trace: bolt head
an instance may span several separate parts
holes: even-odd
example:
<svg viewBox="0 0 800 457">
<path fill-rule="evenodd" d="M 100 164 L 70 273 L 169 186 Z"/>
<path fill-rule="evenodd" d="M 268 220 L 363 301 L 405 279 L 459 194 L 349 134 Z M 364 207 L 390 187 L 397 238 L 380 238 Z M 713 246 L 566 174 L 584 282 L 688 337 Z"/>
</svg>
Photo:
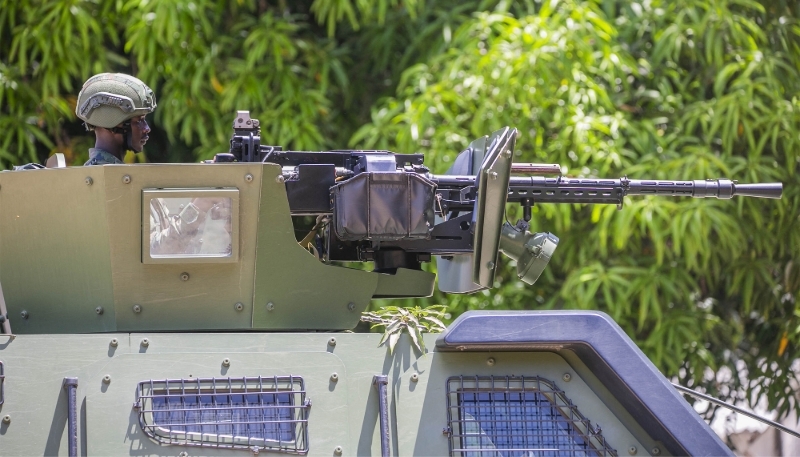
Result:
<svg viewBox="0 0 800 457">
<path fill-rule="evenodd" d="M 102 306 L 99 306 L 95 308 L 96 314 L 101 315 L 103 314 L 104 310 Z"/>
<path fill-rule="evenodd" d="M 282 175 L 278 175 L 275 179 L 277 183 L 284 183 L 285 181 L 285 179 L 283 175 L 281 174 Z"/>
<path fill-rule="evenodd" d="M 3 415 L 2 422 L 6 424 L 7 424 L 11 422 L 11 416 L 9 415 L 5 415 L 4 417 Z"/>
<path fill-rule="evenodd" d="M 184 273 L 181 273 L 180 278 L 182 281 L 187 281 L 190 279 L 190 275 L 186 272 L 182 272 Z"/>
<path fill-rule="evenodd" d="M 637 447 L 635 446 L 630 446 L 628 449 L 628 453 L 631 455 L 636 455 L 636 454 L 638 451 Z"/>
<path fill-rule="evenodd" d="M 132 309 L 134 313 L 141 313 L 142 309 L 141 305 L 135 304 L 137 305 L 133 305 Z"/>
<path fill-rule="evenodd" d="M 572 377 L 570 373 L 564 373 L 562 377 L 562 378 L 564 381 L 565 382 L 570 382 Z"/>
<path fill-rule="evenodd" d="M 145 338 L 143 340 L 142 338 L 141 345 L 144 347 L 148 347 L 150 343 L 149 340 L 150 339 Z"/>
<path fill-rule="evenodd" d="M 122 178 L 122 182 L 125 184 L 129 184 L 130 183 L 132 179 L 130 175 L 124 175 Z"/>
<path fill-rule="evenodd" d="M 337 342 L 336 339 L 337 338 L 331 337 L 328 342 L 329 345 L 331 346 L 335 346 Z"/>
<path fill-rule="evenodd" d="M 237 302 L 234 306 L 235 310 L 237 311 L 241 311 L 245 308 L 244 307 L 243 303 L 239 302 Z"/>
<path fill-rule="evenodd" d="M 486 362 L 488 366 L 494 366 L 496 362 L 495 358 L 491 357 L 489 357 Z"/>
<path fill-rule="evenodd" d="M 654 455 L 660 455 L 661 451 L 659 447 L 655 447 L 651 450 L 651 454 Z"/>
<path fill-rule="evenodd" d="M 412 382 L 418 382 L 419 380 L 419 374 L 417 373 L 413 373 L 410 378 Z"/>
<path fill-rule="evenodd" d="M 487 261 L 486 267 L 491 270 L 493 270 L 495 267 L 495 263 L 491 261 L 489 261 L 488 263 Z"/>
<path fill-rule="evenodd" d="M 85 180 L 85 184 L 89 186 L 91 186 L 93 183 L 93 178 L 89 177 L 86 177 Z"/>
<path fill-rule="evenodd" d="M 27 319 L 29 318 L 29 314 L 28 311 L 24 310 L 23 309 L 20 313 L 21 318 L 23 319 Z"/>
<path fill-rule="evenodd" d="M 252 174 L 248 173 L 249 174 L 246 174 L 244 178 L 246 182 L 250 183 L 251 182 L 252 182 L 254 178 Z"/>
<path fill-rule="evenodd" d="M 115 347 L 117 347 L 119 343 L 118 339 L 116 338 L 112 338 L 110 342 L 110 346 Z"/>
<path fill-rule="evenodd" d="M 337 373 L 332 373 L 330 377 L 331 382 L 338 382 L 339 378 Z"/>
<path fill-rule="evenodd" d="M 355 303 L 351 302 L 349 303 L 348 304 L 348 310 L 352 312 L 353 311 L 357 308 L 356 307 Z"/>
<path fill-rule="evenodd" d="M 229 367 L 231 363 L 230 359 L 228 358 L 224 358 L 222 362 L 222 365 L 226 367 Z"/>
<path fill-rule="evenodd" d="M 269 311 L 273 311 L 275 306 L 274 303 L 270 302 L 268 302 L 266 306 L 267 310 Z"/>
<path fill-rule="evenodd" d="M 108 384 L 111 382 L 111 376 L 107 374 L 103 378 L 103 383 Z"/>
</svg>

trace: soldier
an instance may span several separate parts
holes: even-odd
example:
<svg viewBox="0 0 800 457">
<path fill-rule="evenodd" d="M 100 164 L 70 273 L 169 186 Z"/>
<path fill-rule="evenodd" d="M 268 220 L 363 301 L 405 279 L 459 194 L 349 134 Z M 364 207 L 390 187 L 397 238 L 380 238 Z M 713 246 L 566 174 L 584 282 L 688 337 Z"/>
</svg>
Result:
<svg viewBox="0 0 800 457">
<path fill-rule="evenodd" d="M 87 130 L 94 131 L 96 136 L 95 147 L 89 150 L 90 158 L 84 165 L 124 164 L 123 158 L 126 151 L 142 152 L 150 131 L 146 116 L 156 109 L 156 100 L 153 92 L 144 82 L 132 76 L 118 73 L 101 73 L 90 78 L 85 82 L 78 96 L 76 115 L 85 122 Z M 152 255 L 195 255 L 200 249 L 202 232 L 207 213 L 221 202 L 214 198 L 196 198 L 178 214 L 172 214 L 161 199 L 152 199 L 150 203 L 150 246 Z"/>
<path fill-rule="evenodd" d="M 90 78 L 85 82 L 78 96 L 76 115 L 85 122 L 87 130 L 95 130 L 96 140 L 95 147 L 90 149 L 90 157 L 85 165 L 121 164 L 126 150 L 141 152 L 147 140 L 150 129 L 145 117 L 156 109 L 156 100 L 153 91 L 139 79 L 132 76 L 118 73 L 101 73 Z"/>
</svg>

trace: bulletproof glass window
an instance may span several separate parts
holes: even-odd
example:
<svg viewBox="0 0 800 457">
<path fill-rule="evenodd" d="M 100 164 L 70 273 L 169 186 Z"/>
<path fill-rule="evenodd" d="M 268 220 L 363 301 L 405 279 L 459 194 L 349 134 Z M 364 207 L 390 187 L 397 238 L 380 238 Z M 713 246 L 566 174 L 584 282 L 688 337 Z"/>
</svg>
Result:
<svg viewBox="0 0 800 457">
<path fill-rule="evenodd" d="M 136 404 L 139 411 L 140 425 L 145 434 L 160 443 L 234 449 L 257 449 L 293 453 L 307 453 L 307 422 L 310 403 L 306 398 L 302 378 L 294 376 L 275 377 L 179 379 L 140 381 Z"/>
<path fill-rule="evenodd" d="M 179 263 L 232 262 L 238 260 L 238 189 L 144 189 L 142 205 L 142 259 L 144 263 Z"/>
<path fill-rule="evenodd" d="M 496 456 L 510 457 L 547 456 L 617 456 L 616 451 L 610 447 L 603 437 L 599 427 L 594 427 L 578 410 L 578 405 L 573 404 L 551 381 L 538 377 L 473 377 L 460 376 L 448 378 L 448 419 L 450 426 L 450 455 L 475 457 Z"/>
</svg>

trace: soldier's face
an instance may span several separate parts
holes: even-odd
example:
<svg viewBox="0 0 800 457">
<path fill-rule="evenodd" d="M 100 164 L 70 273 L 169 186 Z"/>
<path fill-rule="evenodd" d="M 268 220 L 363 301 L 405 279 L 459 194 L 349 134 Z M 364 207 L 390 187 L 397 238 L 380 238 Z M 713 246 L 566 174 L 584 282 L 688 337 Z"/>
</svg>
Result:
<svg viewBox="0 0 800 457">
<path fill-rule="evenodd" d="M 149 138 L 149 133 L 151 130 L 144 115 L 135 117 L 130 120 L 131 128 L 131 146 L 135 152 L 141 152 L 143 149 L 145 144 Z"/>
</svg>

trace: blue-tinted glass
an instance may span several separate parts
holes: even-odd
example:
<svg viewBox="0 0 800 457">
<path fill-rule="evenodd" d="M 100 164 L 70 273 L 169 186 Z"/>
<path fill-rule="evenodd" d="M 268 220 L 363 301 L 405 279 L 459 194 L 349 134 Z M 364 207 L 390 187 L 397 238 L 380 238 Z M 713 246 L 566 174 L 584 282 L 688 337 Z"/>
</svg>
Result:
<svg viewBox="0 0 800 457">
<path fill-rule="evenodd" d="M 155 395 L 152 399 L 154 425 L 165 431 L 179 433 L 197 433 L 284 442 L 291 442 L 295 440 L 295 427 L 291 397 L 291 393 L 257 393 L 253 394 L 230 394 L 200 395 L 184 394 L 167 397 Z"/>
<path fill-rule="evenodd" d="M 510 457 L 553 456 L 569 455 L 573 456 L 598 455 L 597 451 L 586 443 L 583 437 L 575 429 L 570 419 L 544 395 L 537 391 L 477 392 L 460 392 L 459 397 L 459 416 L 462 449 L 468 450 L 460 455 L 479 457 L 496 456 Z"/>
</svg>

